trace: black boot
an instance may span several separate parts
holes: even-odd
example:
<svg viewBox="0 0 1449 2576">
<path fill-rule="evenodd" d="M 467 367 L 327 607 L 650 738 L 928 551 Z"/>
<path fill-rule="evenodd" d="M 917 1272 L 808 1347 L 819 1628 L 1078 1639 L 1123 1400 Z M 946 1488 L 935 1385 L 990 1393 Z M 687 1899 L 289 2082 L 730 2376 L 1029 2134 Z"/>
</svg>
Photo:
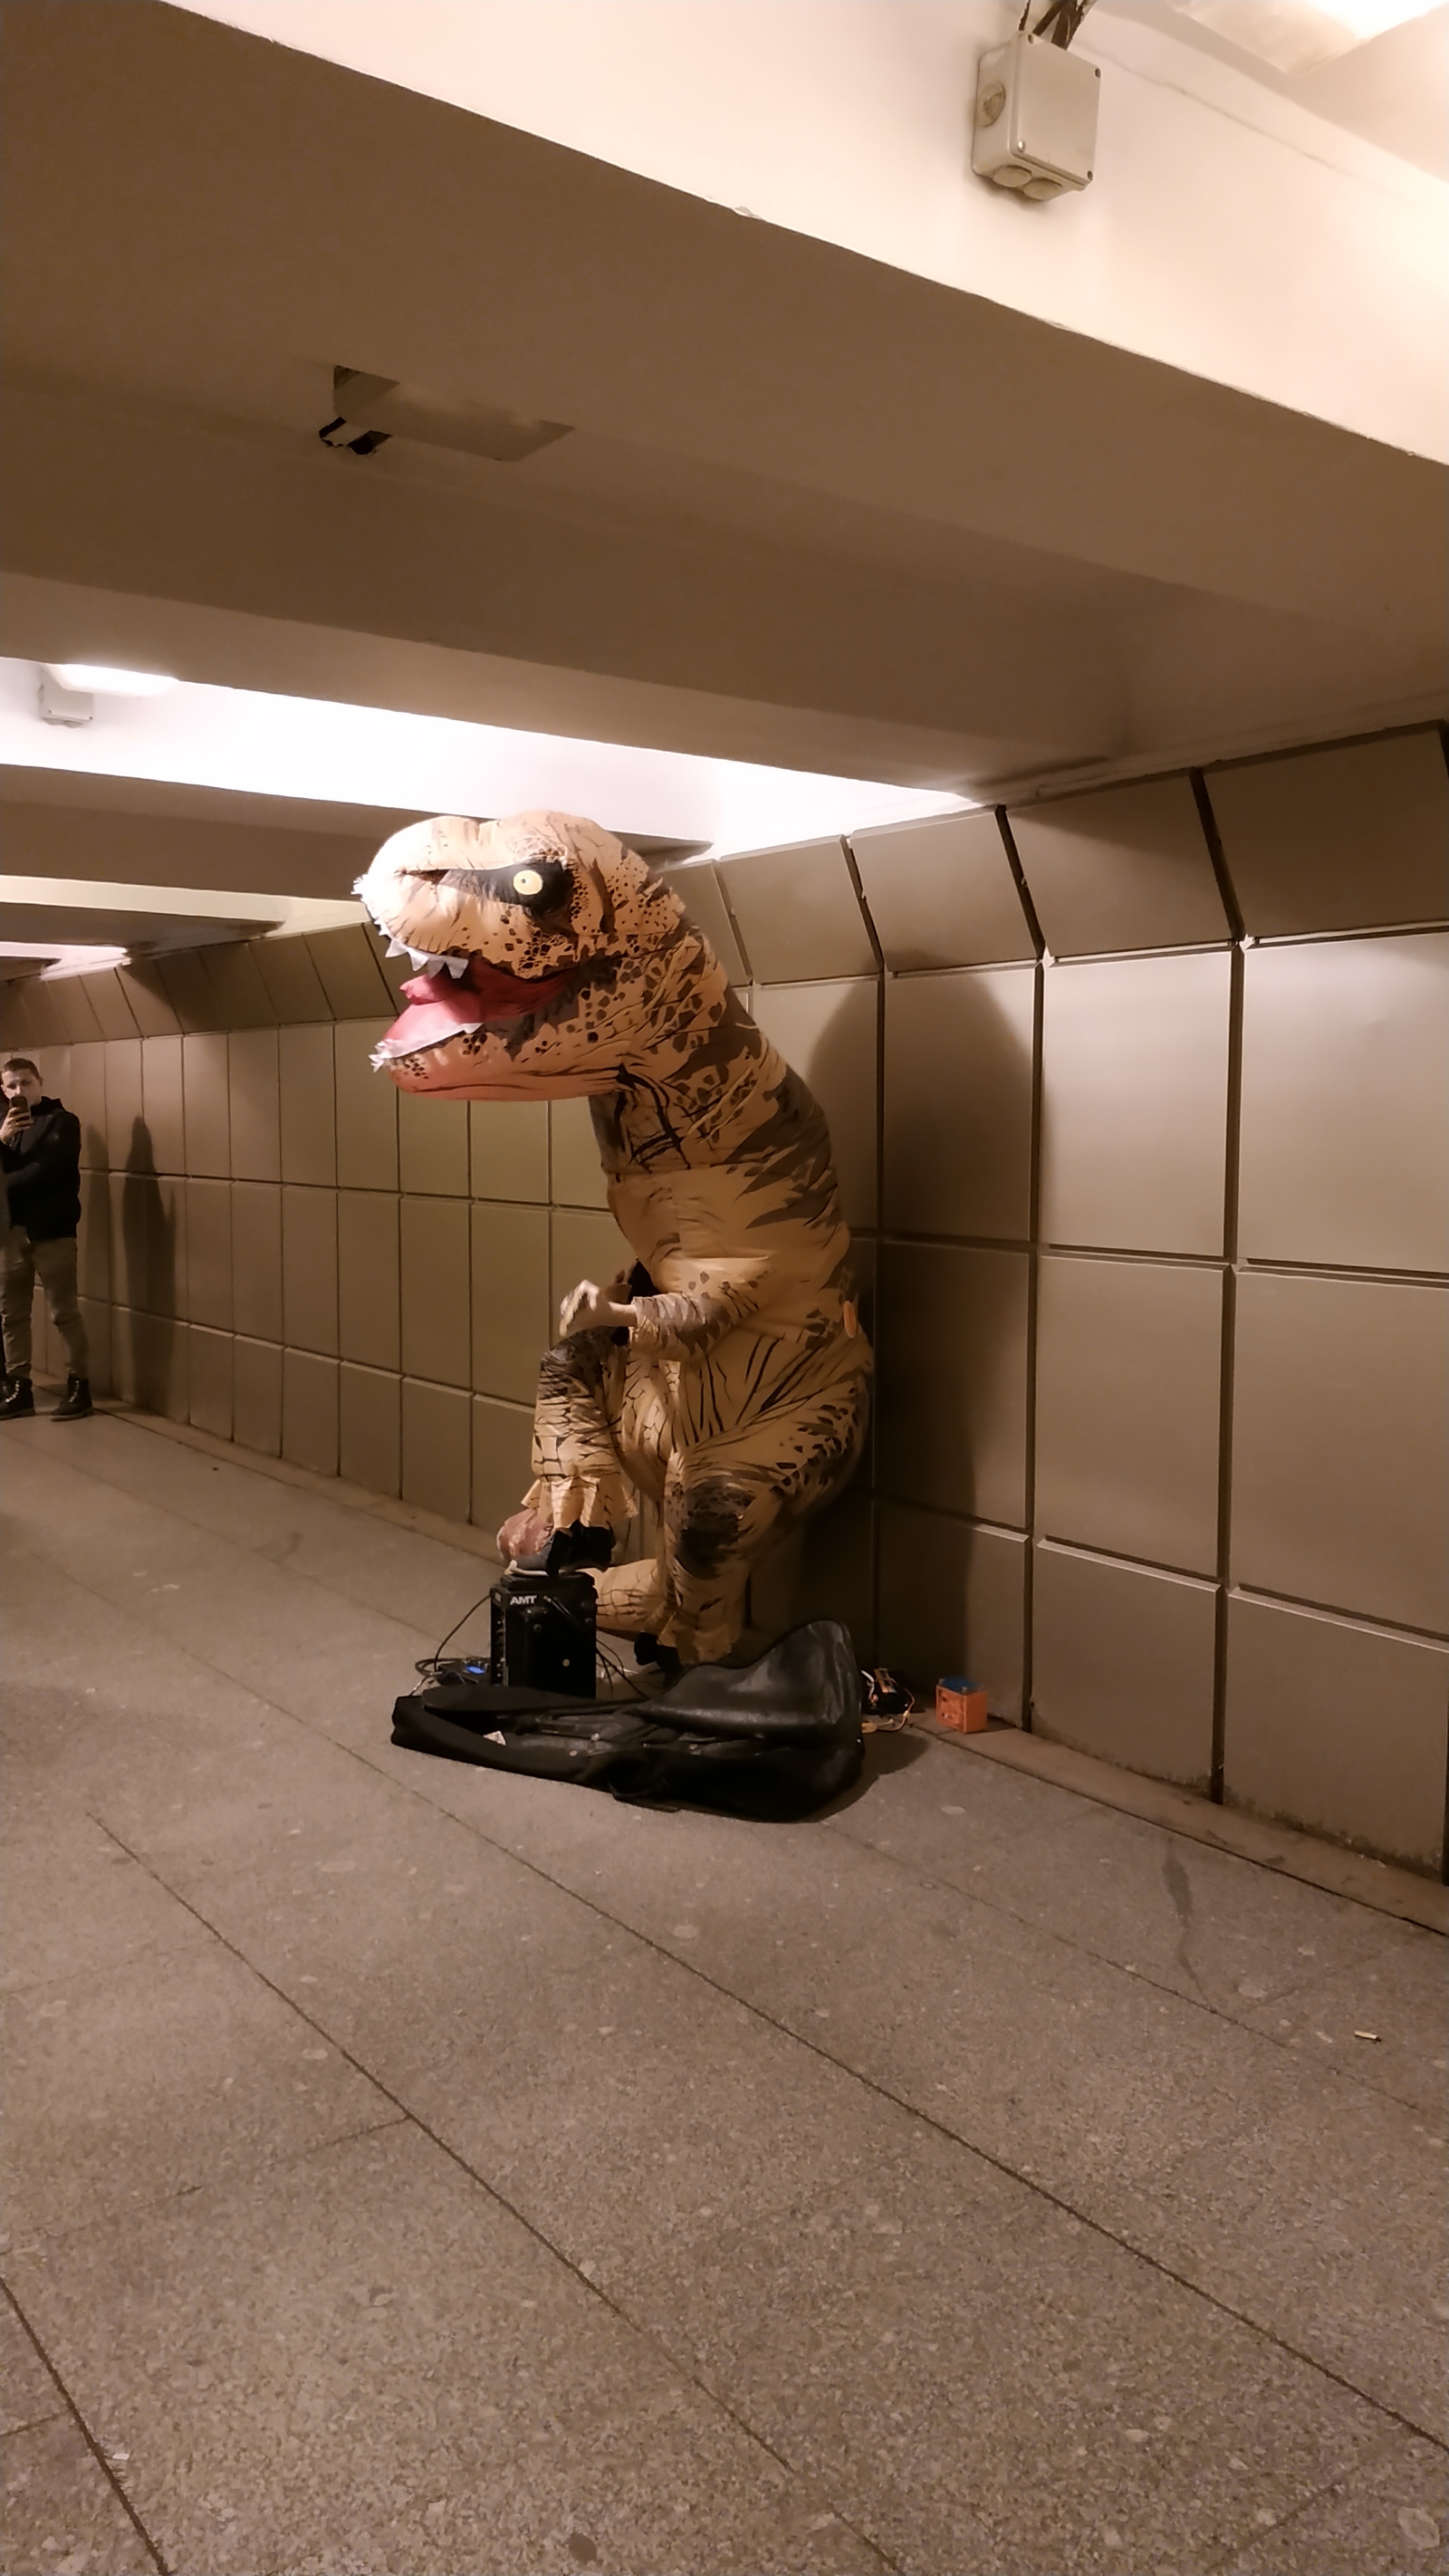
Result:
<svg viewBox="0 0 1449 2576">
<path fill-rule="evenodd" d="M 31 1379 L 28 1374 L 20 1374 L 8 1380 L 3 1401 L 0 1405 L 0 1419 L 15 1419 L 33 1416 L 35 1411 L 34 1397 Z"/>
<path fill-rule="evenodd" d="M 59 1421 L 83 1418 L 90 1415 L 93 1411 L 89 1380 L 72 1374 L 67 1377 L 65 1395 L 53 1411 L 50 1418 Z"/>
</svg>

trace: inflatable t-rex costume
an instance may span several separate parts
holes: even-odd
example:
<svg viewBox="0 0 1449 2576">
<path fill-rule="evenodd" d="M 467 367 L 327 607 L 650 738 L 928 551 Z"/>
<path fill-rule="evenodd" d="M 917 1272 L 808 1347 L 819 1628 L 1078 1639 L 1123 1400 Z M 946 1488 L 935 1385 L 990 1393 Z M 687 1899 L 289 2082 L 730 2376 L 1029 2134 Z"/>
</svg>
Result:
<svg viewBox="0 0 1449 2576">
<path fill-rule="evenodd" d="M 849 1251 L 824 1120 L 811 1095 L 742 1008 L 708 945 L 645 862 L 592 822 L 533 812 L 490 824 L 448 817 L 406 827 L 384 845 L 356 889 L 378 925 L 426 971 L 402 987 L 408 1004 L 373 1059 L 404 1090 L 453 1100 L 589 1097 L 613 1216 L 647 1277 L 576 1290 L 563 1309 L 563 1340 L 543 1357 L 534 1426 L 534 1483 L 523 1508 L 550 1529 L 605 1528 L 621 1539 L 643 1494 L 661 1510 L 660 1556 L 598 1571 L 600 1624 L 623 1634 L 651 1634 L 690 1663 L 723 1655 L 740 1634 L 749 1566 L 772 1531 L 823 1503 L 847 1480 L 864 1444 L 870 1352 L 856 1321 Z"/>
</svg>

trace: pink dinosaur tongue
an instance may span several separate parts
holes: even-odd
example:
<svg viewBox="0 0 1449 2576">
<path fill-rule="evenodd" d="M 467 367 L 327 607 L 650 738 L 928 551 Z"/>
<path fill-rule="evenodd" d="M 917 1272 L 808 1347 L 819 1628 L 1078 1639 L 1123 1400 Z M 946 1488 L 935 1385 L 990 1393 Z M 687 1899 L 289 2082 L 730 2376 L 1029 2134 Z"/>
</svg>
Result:
<svg viewBox="0 0 1449 2576">
<path fill-rule="evenodd" d="M 444 969 L 435 975 L 419 974 L 401 986 L 410 1006 L 390 1027 L 382 1044 L 388 1055 L 407 1053 L 443 1042 L 460 1030 L 474 1029 L 485 1022 L 517 1018 L 530 1014 L 569 988 L 573 978 L 572 970 L 535 979 L 518 978 L 475 956 L 462 977 L 456 979 Z"/>
</svg>

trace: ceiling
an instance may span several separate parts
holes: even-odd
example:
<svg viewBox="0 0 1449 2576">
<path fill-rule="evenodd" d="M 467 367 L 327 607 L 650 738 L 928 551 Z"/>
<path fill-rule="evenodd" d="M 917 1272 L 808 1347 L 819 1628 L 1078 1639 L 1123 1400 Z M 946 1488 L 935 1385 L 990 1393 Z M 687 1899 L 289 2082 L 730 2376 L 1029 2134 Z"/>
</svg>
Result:
<svg viewBox="0 0 1449 2576">
<path fill-rule="evenodd" d="M 1283 73 L 1178 11 L 1171 0 L 1096 0 L 1102 15 L 1150 26 L 1201 53 L 1212 56 L 1298 106 L 1436 176 L 1449 178 L 1449 5 L 1442 5 L 1305 72 Z"/>
<path fill-rule="evenodd" d="M 188 679 L 979 796 L 1409 720 L 1440 707 L 1443 673 L 1442 475 L 1427 462 L 794 232 L 748 220 L 573 151 L 150 0 L 30 0 L 6 13 L 3 410 L 10 505 L 1 539 L 0 650 L 25 659 L 150 664 Z M 109 847 L 177 853 L 145 879 L 222 885 L 333 884 L 353 825 L 168 805 L 138 837 L 135 783 L 69 785 L 58 775 L 18 794 L 35 874 L 83 876 Z M 365 458 L 320 445 L 338 363 L 571 424 L 568 437 L 511 466 L 398 438 Z"/>
</svg>

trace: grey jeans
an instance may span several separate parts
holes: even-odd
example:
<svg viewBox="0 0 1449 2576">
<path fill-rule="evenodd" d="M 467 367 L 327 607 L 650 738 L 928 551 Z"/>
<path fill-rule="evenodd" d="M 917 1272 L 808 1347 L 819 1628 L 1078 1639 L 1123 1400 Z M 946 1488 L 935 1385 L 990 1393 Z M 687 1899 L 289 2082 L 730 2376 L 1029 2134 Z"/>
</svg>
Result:
<svg viewBox="0 0 1449 2576">
<path fill-rule="evenodd" d="M 74 1235 L 32 1243 L 22 1227 L 13 1227 L 6 1236 L 0 1258 L 0 1314 L 3 1318 L 4 1357 L 7 1374 L 30 1374 L 32 1362 L 32 1310 L 36 1277 L 41 1280 L 53 1321 L 65 1346 L 70 1374 L 83 1378 L 89 1377 L 88 1341 L 77 1298 L 77 1242 Z"/>
</svg>

